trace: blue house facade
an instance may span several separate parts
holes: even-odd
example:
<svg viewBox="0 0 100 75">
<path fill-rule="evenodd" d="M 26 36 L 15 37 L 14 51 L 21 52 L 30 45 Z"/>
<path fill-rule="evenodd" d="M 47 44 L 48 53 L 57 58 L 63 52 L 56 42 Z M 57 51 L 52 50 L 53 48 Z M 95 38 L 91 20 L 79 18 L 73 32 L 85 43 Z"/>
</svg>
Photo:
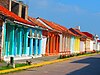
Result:
<svg viewBox="0 0 100 75">
<path fill-rule="evenodd" d="M 5 58 L 6 57 L 7 59 L 12 56 L 16 58 L 19 57 L 17 58 L 21 57 L 22 59 L 22 56 L 24 60 L 24 58 L 26 59 L 28 57 L 34 57 L 41 56 L 41 52 L 42 40 L 42 30 L 34 28 L 26 27 L 21 25 L 9 23 L 5 23 L 4 26 L 4 40 L 5 38 L 4 42 L 4 46 L 3 44 L 4 48 L 2 56 L 3 54 Z"/>
<path fill-rule="evenodd" d="M 34 57 L 41 56 L 41 52 L 42 40 L 42 30 L 34 28 L 27 27 L 20 25 L 8 22 L 6 23 L 4 23 L 4 36 L 3 34 L 4 38 L 3 49 L 2 54 L 4 57 L 8 59 L 8 58 L 12 56 L 16 58 L 19 57 L 17 58 L 22 57 L 20 58 L 24 57 L 22 58 L 26 57 L 24 58 L 30 57 Z"/>
<path fill-rule="evenodd" d="M 1 48 L 0 52 L 1 52 L 0 58 L 1 58 L 6 61 L 7 61 L 11 58 L 9 57 L 14 57 L 15 60 L 26 59 L 38 57 L 43 56 L 41 55 L 42 41 L 42 29 L 37 26 L 36 26 L 32 23 L 19 17 L 13 13 L 9 11 L 5 8 L 1 6 L 0 7 L 0 11 L 2 11 L 2 14 L 0 16 L 0 21 L 1 19 L 0 23 L 2 24 L 1 27 L 2 28 L 1 31 L 2 29 L 1 34 L 2 38 L 1 43 Z M 10 15 L 9 17 L 7 16 Z M 6 15 L 3 15 L 4 14 Z"/>
</svg>

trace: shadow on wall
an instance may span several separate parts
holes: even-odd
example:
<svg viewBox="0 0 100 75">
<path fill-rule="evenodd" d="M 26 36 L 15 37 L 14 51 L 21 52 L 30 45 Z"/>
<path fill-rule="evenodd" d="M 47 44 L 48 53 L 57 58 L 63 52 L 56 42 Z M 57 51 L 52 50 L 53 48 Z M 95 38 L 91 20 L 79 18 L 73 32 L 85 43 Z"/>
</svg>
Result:
<svg viewBox="0 0 100 75">
<path fill-rule="evenodd" d="M 91 64 L 87 66 L 78 70 L 71 72 L 68 74 L 65 75 L 100 75 L 100 58 L 96 58 L 98 57 L 94 58 L 96 57 L 92 57 L 88 58 L 76 61 L 70 63 L 78 63 L 87 64 Z"/>
</svg>

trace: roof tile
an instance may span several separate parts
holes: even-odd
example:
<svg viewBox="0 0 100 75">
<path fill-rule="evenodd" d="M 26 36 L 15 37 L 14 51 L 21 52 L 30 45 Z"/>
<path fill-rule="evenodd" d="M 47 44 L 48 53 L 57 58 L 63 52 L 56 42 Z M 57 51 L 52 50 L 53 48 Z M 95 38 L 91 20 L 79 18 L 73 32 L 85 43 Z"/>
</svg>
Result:
<svg viewBox="0 0 100 75">
<path fill-rule="evenodd" d="M 19 22 L 26 23 L 24 24 L 29 24 L 33 26 L 35 25 L 33 24 L 30 22 L 29 22 L 26 20 L 18 16 L 12 12 L 0 5 L 0 12 L 1 14 L 14 19 L 15 20 Z"/>
</svg>

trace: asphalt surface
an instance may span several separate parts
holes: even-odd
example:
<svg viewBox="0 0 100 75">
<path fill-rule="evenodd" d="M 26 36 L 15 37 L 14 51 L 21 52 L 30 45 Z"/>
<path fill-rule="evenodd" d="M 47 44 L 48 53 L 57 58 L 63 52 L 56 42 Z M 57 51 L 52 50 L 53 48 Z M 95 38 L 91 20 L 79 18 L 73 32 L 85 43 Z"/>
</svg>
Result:
<svg viewBox="0 0 100 75">
<path fill-rule="evenodd" d="M 96 56 L 91 56 L 80 58 L 75 58 L 68 61 L 67 59 L 66 61 L 53 64 L 40 67 L 26 70 L 13 73 L 5 74 L 6 75 L 100 75 L 100 55 L 94 55 Z"/>
</svg>

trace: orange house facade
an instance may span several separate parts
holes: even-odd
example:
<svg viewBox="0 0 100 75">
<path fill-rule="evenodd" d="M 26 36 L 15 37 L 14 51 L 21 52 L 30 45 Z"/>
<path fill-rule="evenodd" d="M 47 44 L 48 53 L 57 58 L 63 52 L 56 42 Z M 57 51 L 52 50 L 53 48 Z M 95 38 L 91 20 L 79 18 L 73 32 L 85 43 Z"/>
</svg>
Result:
<svg viewBox="0 0 100 75">
<path fill-rule="evenodd" d="M 60 38 L 59 34 L 61 34 L 61 32 L 62 32 L 60 28 L 59 29 L 55 23 L 54 23 L 41 18 L 37 18 L 38 21 L 40 22 L 50 30 L 44 30 L 43 32 L 43 36 L 44 38 L 42 39 L 46 39 L 43 44 L 44 46 L 42 47 L 44 47 L 43 51 L 43 55 L 51 56 L 54 55 L 59 55 L 59 48 L 60 42 Z M 45 44 L 44 45 L 44 43 L 45 43 Z"/>
</svg>

